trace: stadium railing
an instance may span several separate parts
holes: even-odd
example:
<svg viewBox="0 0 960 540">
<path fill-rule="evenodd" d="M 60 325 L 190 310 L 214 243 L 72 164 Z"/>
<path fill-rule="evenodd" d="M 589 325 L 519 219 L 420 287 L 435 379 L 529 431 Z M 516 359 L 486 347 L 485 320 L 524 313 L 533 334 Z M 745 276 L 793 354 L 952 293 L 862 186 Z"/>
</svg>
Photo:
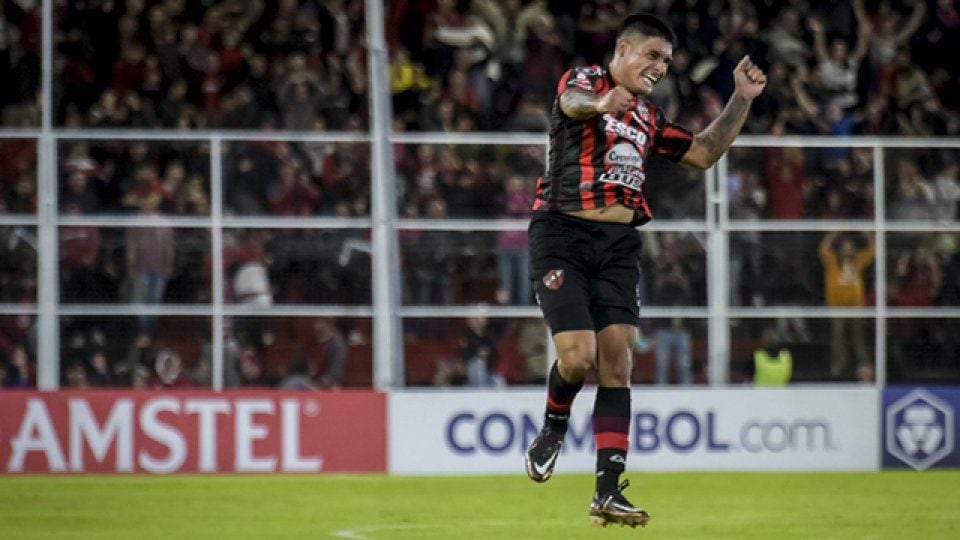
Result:
<svg viewBox="0 0 960 540">
<path fill-rule="evenodd" d="M 39 387 L 47 390 L 59 387 L 59 334 L 57 324 L 60 316 L 199 316 L 212 318 L 214 389 L 223 388 L 223 318 L 242 315 L 303 317 L 372 317 L 375 327 L 400 329 L 404 318 L 444 318 L 483 315 L 496 318 L 537 318 L 540 311 L 531 305 L 401 305 L 398 299 L 400 261 L 395 251 L 374 249 L 374 275 L 372 305 L 276 305 L 260 308 L 224 302 L 223 233 L 225 229 L 266 228 L 369 229 L 375 242 L 397 245 L 399 233 L 410 230 L 480 231 L 525 230 L 526 220 L 454 219 L 410 219 L 397 217 L 397 208 L 378 208 L 396 197 L 373 196 L 371 218 L 336 218 L 224 217 L 221 144 L 231 141 L 375 142 L 378 136 L 361 133 L 273 133 L 58 130 L 34 132 L 2 131 L 0 137 L 35 139 L 39 145 L 38 176 L 39 209 L 36 215 L 0 215 L 0 225 L 36 228 L 38 239 L 39 284 L 36 304 L 0 304 L 0 313 L 39 316 Z M 784 232 L 873 231 L 877 239 L 873 283 L 887 284 L 887 233 L 960 232 L 960 222 L 885 220 L 885 150 L 891 148 L 960 149 L 960 141 L 946 139 L 765 137 L 744 136 L 735 145 L 754 147 L 870 147 L 874 157 L 874 220 L 731 220 L 725 179 L 728 165 L 726 157 L 706 174 L 706 219 L 701 222 L 686 220 L 657 220 L 647 227 L 654 231 L 679 231 L 705 234 L 708 296 L 706 307 L 644 307 L 645 318 L 680 317 L 706 320 L 708 329 L 710 384 L 723 385 L 729 381 L 730 319 L 822 318 L 855 317 L 873 320 L 877 384 L 886 382 L 887 320 L 895 318 L 933 318 L 960 319 L 960 307 L 911 308 L 888 306 L 885 287 L 876 287 L 876 302 L 870 307 L 844 309 L 806 306 L 731 307 L 729 296 L 729 235 L 744 232 Z M 211 231 L 211 304 L 164 304 L 156 305 L 63 303 L 58 297 L 58 226 L 140 227 L 160 224 Z M 173 216 L 147 219 L 128 215 L 63 216 L 57 209 L 56 144 L 76 139 L 101 140 L 197 141 L 211 144 L 211 215 L 203 217 Z M 547 144 L 543 135 L 507 134 L 386 134 L 386 143 L 532 145 Z M 386 345 L 373 341 L 375 387 L 403 386 L 403 348 L 382 349 Z M 393 164 L 371 180 L 375 186 L 394 182 Z M 378 288 L 375 282 L 385 276 L 390 277 Z"/>
</svg>

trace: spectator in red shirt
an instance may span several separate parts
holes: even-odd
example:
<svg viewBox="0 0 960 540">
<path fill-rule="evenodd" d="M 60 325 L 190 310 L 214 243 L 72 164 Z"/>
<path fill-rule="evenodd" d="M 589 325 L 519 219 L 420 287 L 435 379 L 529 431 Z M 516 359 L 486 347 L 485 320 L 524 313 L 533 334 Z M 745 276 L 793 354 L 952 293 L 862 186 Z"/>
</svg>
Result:
<svg viewBox="0 0 960 540">
<path fill-rule="evenodd" d="M 804 218 L 804 190 L 805 170 L 803 149 L 798 147 L 785 147 L 783 148 L 770 148 L 767 152 L 766 172 L 770 215 L 771 219 L 792 220 L 798 220 Z"/>
<path fill-rule="evenodd" d="M 154 227 L 129 227 L 126 232 L 126 256 L 128 277 L 132 282 L 131 302 L 136 303 L 154 304 L 162 302 L 168 281 L 173 272 L 175 252 L 175 241 L 173 229 L 167 225 Z M 141 202 L 141 216 L 157 216 L 160 204 L 160 194 L 153 193 L 145 197 Z M 139 316 L 139 334 L 152 337 L 156 324 L 156 316 Z"/>
<path fill-rule="evenodd" d="M 279 167 L 279 174 L 278 185 L 274 187 L 269 197 L 271 213 L 280 216 L 311 216 L 317 213 L 321 196 L 320 192 L 314 184 L 308 173 L 295 164 L 285 163 Z"/>
</svg>

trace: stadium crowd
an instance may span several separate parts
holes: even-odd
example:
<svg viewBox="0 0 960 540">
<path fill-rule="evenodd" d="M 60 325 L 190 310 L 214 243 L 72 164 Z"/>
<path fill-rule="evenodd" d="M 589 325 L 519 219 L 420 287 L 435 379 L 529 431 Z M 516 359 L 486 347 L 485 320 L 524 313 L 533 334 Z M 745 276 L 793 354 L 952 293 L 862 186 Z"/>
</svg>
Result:
<svg viewBox="0 0 960 540">
<path fill-rule="evenodd" d="M 728 73 L 745 52 L 769 73 L 768 91 L 756 102 L 745 132 L 759 134 L 797 134 L 946 135 L 960 132 L 960 68 L 957 58 L 935 53 L 960 47 L 960 14 L 956 1 L 892 0 L 815 1 L 713 0 L 709 1 L 605 0 L 566 2 L 555 0 L 407 0 L 392 3 L 387 26 L 391 53 L 390 67 L 395 113 L 406 129 L 451 131 L 490 130 L 544 130 L 557 79 L 570 65 L 605 64 L 604 52 L 612 50 L 613 32 L 625 14 L 640 10 L 653 11 L 673 24 L 679 41 L 671 71 L 654 89 L 653 100 L 667 109 L 667 116 L 696 129 L 712 118 L 734 89 Z"/>
<path fill-rule="evenodd" d="M 61 2 L 55 11 L 57 55 L 55 63 L 56 123 L 70 127 L 242 128 L 316 130 L 330 129 L 357 130 L 367 127 L 367 81 L 363 2 L 230 0 L 211 2 L 125 0 L 95 0 L 84 2 Z"/>
<path fill-rule="evenodd" d="M 648 9 L 671 21 L 680 37 L 672 68 L 651 97 L 676 121 L 696 130 L 708 123 L 732 92 L 729 70 L 745 52 L 767 71 L 771 84 L 754 104 L 746 134 L 953 136 L 960 134 L 960 57 L 941 53 L 960 49 L 960 7 L 956 0 L 675 0 L 396 0 L 385 5 L 394 131 L 545 131 L 558 77 L 571 65 L 605 62 L 613 30 L 627 12 Z M 364 2 L 347 0 L 251 0 L 89 0 L 54 3 L 53 122 L 57 127 L 215 128 L 365 131 L 369 128 Z M 148 213 L 202 217 L 211 216 L 210 149 L 203 142 L 70 141 L 58 144 L 58 206 L 63 216 Z M 60 229 L 61 302 L 210 302 L 209 234 L 192 229 L 158 227 L 133 233 L 117 228 L 69 225 Z M 223 215 L 370 217 L 370 143 L 229 142 L 223 145 Z M 234 230 L 224 231 L 227 302 L 366 304 L 370 300 L 369 238 L 364 230 Z M 873 149 L 839 148 L 734 148 L 726 180 L 731 220 L 874 219 Z M 530 184 L 545 168 L 541 146 L 397 144 L 394 150 L 400 218 L 526 219 L 530 211 Z M 523 233 L 401 230 L 403 304 L 531 304 Z M 140 317 L 118 322 L 64 319 L 64 384 L 135 383 L 136 369 L 117 379 L 96 375 L 140 354 L 148 387 L 164 368 L 200 385 L 208 378 L 201 358 L 210 338 L 200 331 L 191 355 L 164 347 L 165 332 L 177 332 L 169 318 Z M 738 232 L 731 235 L 731 305 L 824 305 L 822 268 L 801 262 L 815 259 L 820 234 Z M 493 349 L 484 359 L 488 377 L 473 374 L 472 381 L 535 381 L 537 372 L 517 369 L 515 349 L 539 347 L 523 322 L 463 320 L 439 330 L 431 321 L 406 320 L 408 359 L 451 330 L 463 340 L 417 384 L 468 384 L 478 350 Z M 953 222 L 960 202 L 960 151 L 920 149 L 886 152 L 884 213 L 888 220 Z M 888 233 L 888 304 L 899 306 L 960 305 L 958 235 L 946 233 Z M 37 127 L 41 122 L 41 2 L 9 0 L 0 13 L 0 79 L 0 126 Z M 645 305 L 706 305 L 705 239 L 693 233 L 645 232 Z M 324 332 L 322 325 L 287 331 L 251 318 L 233 327 L 235 384 L 278 384 L 284 377 L 274 366 L 308 374 L 313 386 L 337 386 L 337 371 L 273 361 L 270 334 L 293 341 Z M 891 373 L 922 355 L 933 369 L 959 369 L 951 320 L 906 321 L 891 325 Z M 0 214 L 35 214 L 37 203 L 37 146 L 31 139 L 0 139 Z M 6 255 L 0 265 L 0 303 L 36 303 L 36 227 L 3 226 L 0 235 Z M 673 178 L 647 193 L 657 219 L 704 220 L 707 206 L 702 174 L 654 159 L 650 174 Z M 0 366 L 5 386 L 32 381 L 31 317 L 0 323 Z M 370 362 L 363 323 L 333 324 L 348 350 L 346 364 Z M 794 320 L 781 325 L 784 339 L 828 342 L 825 326 Z M 702 342 L 696 323 L 663 320 L 644 323 L 647 338 L 669 329 Z M 116 331 L 130 336 L 120 351 L 102 352 L 96 337 Z M 169 256 L 135 255 L 137 243 L 173 247 Z M 186 368 L 173 370 L 182 355 Z"/>
</svg>

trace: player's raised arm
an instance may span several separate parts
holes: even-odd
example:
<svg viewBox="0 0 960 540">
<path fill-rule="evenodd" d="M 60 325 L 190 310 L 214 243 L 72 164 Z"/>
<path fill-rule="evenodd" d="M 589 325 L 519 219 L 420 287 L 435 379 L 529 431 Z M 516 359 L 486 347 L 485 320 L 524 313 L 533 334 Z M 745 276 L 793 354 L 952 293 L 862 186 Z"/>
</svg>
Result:
<svg viewBox="0 0 960 540">
<path fill-rule="evenodd" d="M 636 98 L 627 90 L 621 86 L 616 86 L 604 95 L 600 95 L 588 90 L 577 88 L 568 88 L 560 97 L 560 107 L 564 114 L 576 120 L 585 120 L 594 116 L 608 112 L 618 114 L 624 112 L 636 103 Z"/>
<path fill-rule="evenodd" d="M 740 132 L 747 116 L 751 103 L 763 90 L 766 84 L 766 76 L 760 68 L 753 64 L 748 55 L 744 57 L 734 69 L 735 90 L 721 114 L 706 128 L 695 136 L 690 148 L 681 160 L 684 164 L 703 169 L 709 168 L 723 155 Z"/>
</svg>

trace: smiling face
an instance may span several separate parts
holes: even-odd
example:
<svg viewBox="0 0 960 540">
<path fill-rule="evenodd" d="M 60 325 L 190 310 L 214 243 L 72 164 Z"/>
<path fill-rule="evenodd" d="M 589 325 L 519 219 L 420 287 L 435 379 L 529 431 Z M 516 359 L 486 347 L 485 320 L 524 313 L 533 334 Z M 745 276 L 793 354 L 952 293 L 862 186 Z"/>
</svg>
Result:
<svg viewBox="0 0 960 540">
<path fill-rule="evenodd" d="M 635 32 L 631 32 L 622 36 L 617 43 L 614 57 L 610 64 L 610 71 L 616 83 L 624 87 L 633 94 L 640 96 L 645 96 L 651 93 L 656 82 L 664 76 L 673 60 L 673 48 L 670 42 L 660 37 L 649 37 Z"/>
</svg>

